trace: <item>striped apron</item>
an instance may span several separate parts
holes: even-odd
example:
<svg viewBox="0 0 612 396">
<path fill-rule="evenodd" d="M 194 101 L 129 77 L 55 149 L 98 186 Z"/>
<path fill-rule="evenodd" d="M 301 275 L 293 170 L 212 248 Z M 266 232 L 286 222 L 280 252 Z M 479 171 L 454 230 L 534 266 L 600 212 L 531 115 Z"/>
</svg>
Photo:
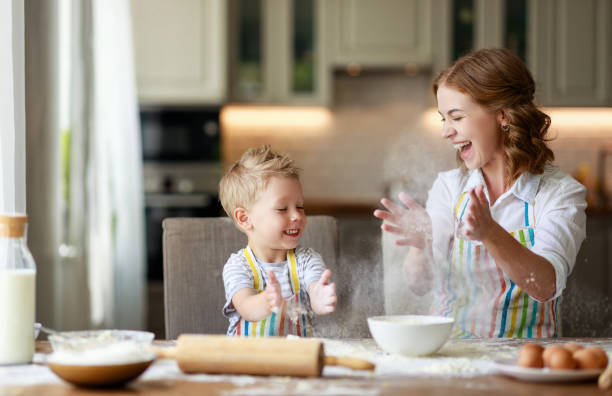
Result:
<svg viewBox="0 0 612 396">
<path fill-rule="evenodd" d="M 448 258 L 449 268 L 436 297 L 437 302 L 432 308 L 432 314 L 454 317 L 455 323 L 451 336 L 458 338 L 479 337 L 489 338 L 498 337 L 538 338 L 558 336 L 558 307 L 561 297 L 542 303 L 534 300 L 508 277 L 495 262 L 481 242 L 465 239 L 458 231 L 469 201 L 469 194 L 464 192 L 460 197 L 455 208 L 455 231 L 453 245 Z M 525 201 L 524 206 L 524 227 L 509 233 L 527 249 L 532 249 L 535 241 L 535 219 L 532 205 Z M 527 281 L 536 281 L 532 275 Z"/>
<path fill-rule="evenodd" d="M 303 292 L 300 287 L 297 269 L 297 263 L 294 250 L 288 250 L 287 255 L 287 261 L 289 265 L 289 271 L 291 287 L 294 295 L 288 299 L 283 299 L 281 307 L 278 313 L 271 312 L 271 315 L 259 322 L 251 322 L 241 318 L 237 326 L 236 335 L 244 337 L 260 337 L 293 335 L 303 337 L 312 337 L 311 327 L 304 301 L 305 301 Z M 248 247 L 242 250 L 252 272 L 254 281 L 254 288 L 259 293 L 263 292 L 265 288 L 263 275 L 260 269 L 256 264 L 254 256 Z"/>
</svg>

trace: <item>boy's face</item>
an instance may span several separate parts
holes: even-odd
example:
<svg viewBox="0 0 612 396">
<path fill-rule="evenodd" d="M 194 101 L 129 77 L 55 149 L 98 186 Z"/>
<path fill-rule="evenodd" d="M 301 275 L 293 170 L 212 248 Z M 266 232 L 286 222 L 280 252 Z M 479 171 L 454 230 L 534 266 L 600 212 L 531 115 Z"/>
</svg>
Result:
<svg viewBox="0 0 612 396">
<path fill-rule="evenodd" d="M 247 212 L 248 218 L 247 232 L 250 246 L 266 257 L 257 257 L 265 261 L 272 259 L 276 262 L 285 260 L 286 250 L 296 248 L 306 226 L 306 217 L 303 206 L 304 200 L 300 181 L 290 177 L 272 177 L 269 181 L 267 188 L 263 191 L 258 199 Z"/>
</svg>

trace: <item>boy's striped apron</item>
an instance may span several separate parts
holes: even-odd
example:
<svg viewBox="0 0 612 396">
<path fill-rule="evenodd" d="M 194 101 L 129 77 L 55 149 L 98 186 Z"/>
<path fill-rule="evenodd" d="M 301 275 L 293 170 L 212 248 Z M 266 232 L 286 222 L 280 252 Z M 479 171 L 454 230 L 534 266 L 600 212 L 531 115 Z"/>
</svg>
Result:
<svg viewBox="0 0 612 396">
<path fill-rule="evenodd" d="M 468 337 L 539 337 L 558 337 L 558 305 L 560 298 L 542 303 L 533 299 L 509 278 L 495 262 L 481 242 L 464 239 L 458 231 L 469 201 L 469 194 L 464 192 L 460 197 L 455 208 L 455 232 L 453 245 L 449 257 L 450 268 L 437 296 L 437 302 L 431 310 L 438 315 L 455 317 L 455 326 L 451 336 L 459 338 Z M 532 249 L 535 241 L 535 219 L 532 205 L 525 201 L 524 206 L 524 227 L 509 233 L 527 248 Z M 526 281 L 538 281 L 532 277 Z"/>
<path fill-rule="evenodd" d="M 250 322 L 241 318 L 237 326 L 236 335 L 244 337 L 256 337 L 279 336 L 294 335 L 302 337 L 311 337 L 311 328 L 305 305 L 303 291 L 301 291 L 298 277 L 296 256 L 294 250 L 288 250 L 287 255 L 287 261 L 289 265 L 289 271 L 291 287 L 294 295 L 288 299 L 283 299 L 281 308 L 278 313 L 273 313 L 268 317 L 259 322 Z M 254 282 L 254 287 L 259 293 L 263 292 L 265 288 L 264 279 L 261 271 L 256 264 L 254 256 L 248 247 L 242 250 L 253 274 Z"/>
</svg>

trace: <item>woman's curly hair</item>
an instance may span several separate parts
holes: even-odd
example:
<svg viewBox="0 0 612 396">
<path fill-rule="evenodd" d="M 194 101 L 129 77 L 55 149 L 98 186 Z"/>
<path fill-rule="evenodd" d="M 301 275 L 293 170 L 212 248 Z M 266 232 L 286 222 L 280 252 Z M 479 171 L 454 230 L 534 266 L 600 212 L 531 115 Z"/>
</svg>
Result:
<svg viewBox="0 0 612 396">
<path fill-rule="evenodd" d="M 450 87 L 468 95 L 476 102 L 494 113 L 501 112 L 510 129 L 500 130 L 506 165 L 506 183 L 509 187 L 523 173 L 541 174 L 546 164 L 554 161 L 554 154 L 547 144 L 550 139 L 546 136 L 551 122 L 550 117 L 541 111 L 534 103 L 535 83 L 528 69 L 520 59 L 507 49 L 481 49 L 460 58 L 451 66 L 442 72 L 433 82 L 433 91 L 435 96 L 441 84 Z"/>
</svg>

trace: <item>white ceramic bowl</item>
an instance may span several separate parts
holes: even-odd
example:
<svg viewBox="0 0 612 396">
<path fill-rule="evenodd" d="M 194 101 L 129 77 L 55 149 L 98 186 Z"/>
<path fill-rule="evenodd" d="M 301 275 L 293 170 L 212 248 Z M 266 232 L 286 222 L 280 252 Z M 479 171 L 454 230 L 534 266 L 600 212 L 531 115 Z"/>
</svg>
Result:
<svg viewBox="0 0 612 396">
<path fill-rule="evenodd" d="M 449 337 L 455 319 L 439 316 L 405 315 L 397 316 L 380 316 L 368 318 L 368 324 L 370 332 L 377 343 L 382 349 L 390 353 L 394 353 L 411 356 L 425 355 L 432 354 L 439 350 Z"/>
</svg>

